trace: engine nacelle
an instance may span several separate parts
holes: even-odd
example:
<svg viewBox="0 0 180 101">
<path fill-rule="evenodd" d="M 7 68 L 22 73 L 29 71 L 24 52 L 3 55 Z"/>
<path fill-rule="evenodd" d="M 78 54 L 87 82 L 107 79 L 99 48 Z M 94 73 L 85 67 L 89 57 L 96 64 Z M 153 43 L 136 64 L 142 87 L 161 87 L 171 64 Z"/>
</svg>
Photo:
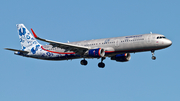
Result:
<svg viewBox="0 0 180 101">
<path fill-rule="evenodd" d="M 98 49 L 91 49 L 86 52 L 85 55 L 87 55 L 91 57 L 102 57 L 106 54 L 105 53 L 104 49 L 100 48 L 96 48 Z"/>
<path fill-rule="evenodd" d="M 115 60 L 119 62 L 126 62 L 130 60 L 131 58 L 130 53 L 126 53 L 124 54 L 119 54 L 112 57 L 111 56 L 111 60 Z"/>
</svg>

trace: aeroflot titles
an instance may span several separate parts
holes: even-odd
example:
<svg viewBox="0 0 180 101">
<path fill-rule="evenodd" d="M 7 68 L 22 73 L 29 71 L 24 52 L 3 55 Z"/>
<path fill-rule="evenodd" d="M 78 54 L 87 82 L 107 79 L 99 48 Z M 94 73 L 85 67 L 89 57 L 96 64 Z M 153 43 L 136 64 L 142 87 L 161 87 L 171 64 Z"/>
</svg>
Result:
<svg viewBox="0 0 180 101">
<path fill-rule="evenodd" d="M 139 36 L 129 36 L 125 38 L 131 38 L 142 37 L 142 35 L 137 35 Z"/>
</svg>

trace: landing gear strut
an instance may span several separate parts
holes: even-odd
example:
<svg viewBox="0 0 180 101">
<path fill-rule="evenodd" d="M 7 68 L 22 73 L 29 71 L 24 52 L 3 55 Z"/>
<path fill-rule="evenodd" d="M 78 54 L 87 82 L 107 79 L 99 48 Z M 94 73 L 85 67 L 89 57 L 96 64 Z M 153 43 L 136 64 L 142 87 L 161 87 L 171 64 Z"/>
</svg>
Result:
<svg viewBox="0 0 180 101">
<path fill-rule="evenodd" d="M 98 65 L 99 68 L 104 68 L 105 67 L 105 63 L 104 65 L 103 61 L 105 58 L 106 57 L 102 57 L 101 60 L 100 64 L 99 62 Z"/>
<path fill-rule="evenodd" d="M 154 50 L 151 50 L 152 56 L 152 60 L 155 60 L 156 58 L 154 55 Z"/>
<path fill-rule="evenodd" d="M 81 60 L 80 64 L 81 62 L 81 65 L 85 65 L 84 66 L 88 64 L 88 62 L 84 59 L 85 60 Z"/>
</svg>

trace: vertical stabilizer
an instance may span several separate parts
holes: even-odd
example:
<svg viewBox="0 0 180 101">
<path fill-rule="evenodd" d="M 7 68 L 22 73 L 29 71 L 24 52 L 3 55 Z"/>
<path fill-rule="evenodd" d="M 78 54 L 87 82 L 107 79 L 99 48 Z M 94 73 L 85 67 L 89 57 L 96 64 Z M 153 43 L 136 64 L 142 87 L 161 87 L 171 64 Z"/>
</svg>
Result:
<svg viewBox="0 0 180 101">
<path fill-rule="evenodd" d="M 33 35 L 32 37 L 32 35 L 24 25 L 25 24 L 17 24 L 16 27 L 17 25 L 18 34 L 19 36 L 22 49 L 24 51 L 31 50 L 29 51 L 35 50 L 41 46 L 34 37 Z"/>
</svg>

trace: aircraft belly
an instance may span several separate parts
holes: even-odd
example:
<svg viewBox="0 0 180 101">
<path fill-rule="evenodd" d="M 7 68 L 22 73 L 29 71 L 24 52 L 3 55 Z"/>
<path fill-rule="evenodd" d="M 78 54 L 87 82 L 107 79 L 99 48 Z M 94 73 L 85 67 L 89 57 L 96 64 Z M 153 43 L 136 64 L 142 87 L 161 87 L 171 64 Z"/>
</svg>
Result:
<svg viewBox="0 0 180 101">
<path fill-rule="evenodd" d="M 49 60 L 64 60 L 75 59 L 82 58 L 78 55 L 72 54 L 67 55 L 69 54 L 64 54 L 66 55 L 62 54 L 56 54 L 46 53 L 49 55 L 44 54 L 40 54 L 34 55 L 30 54 L 32 55 L 22 55 L 24 56 L 38 59 Z"/>
</svg>

